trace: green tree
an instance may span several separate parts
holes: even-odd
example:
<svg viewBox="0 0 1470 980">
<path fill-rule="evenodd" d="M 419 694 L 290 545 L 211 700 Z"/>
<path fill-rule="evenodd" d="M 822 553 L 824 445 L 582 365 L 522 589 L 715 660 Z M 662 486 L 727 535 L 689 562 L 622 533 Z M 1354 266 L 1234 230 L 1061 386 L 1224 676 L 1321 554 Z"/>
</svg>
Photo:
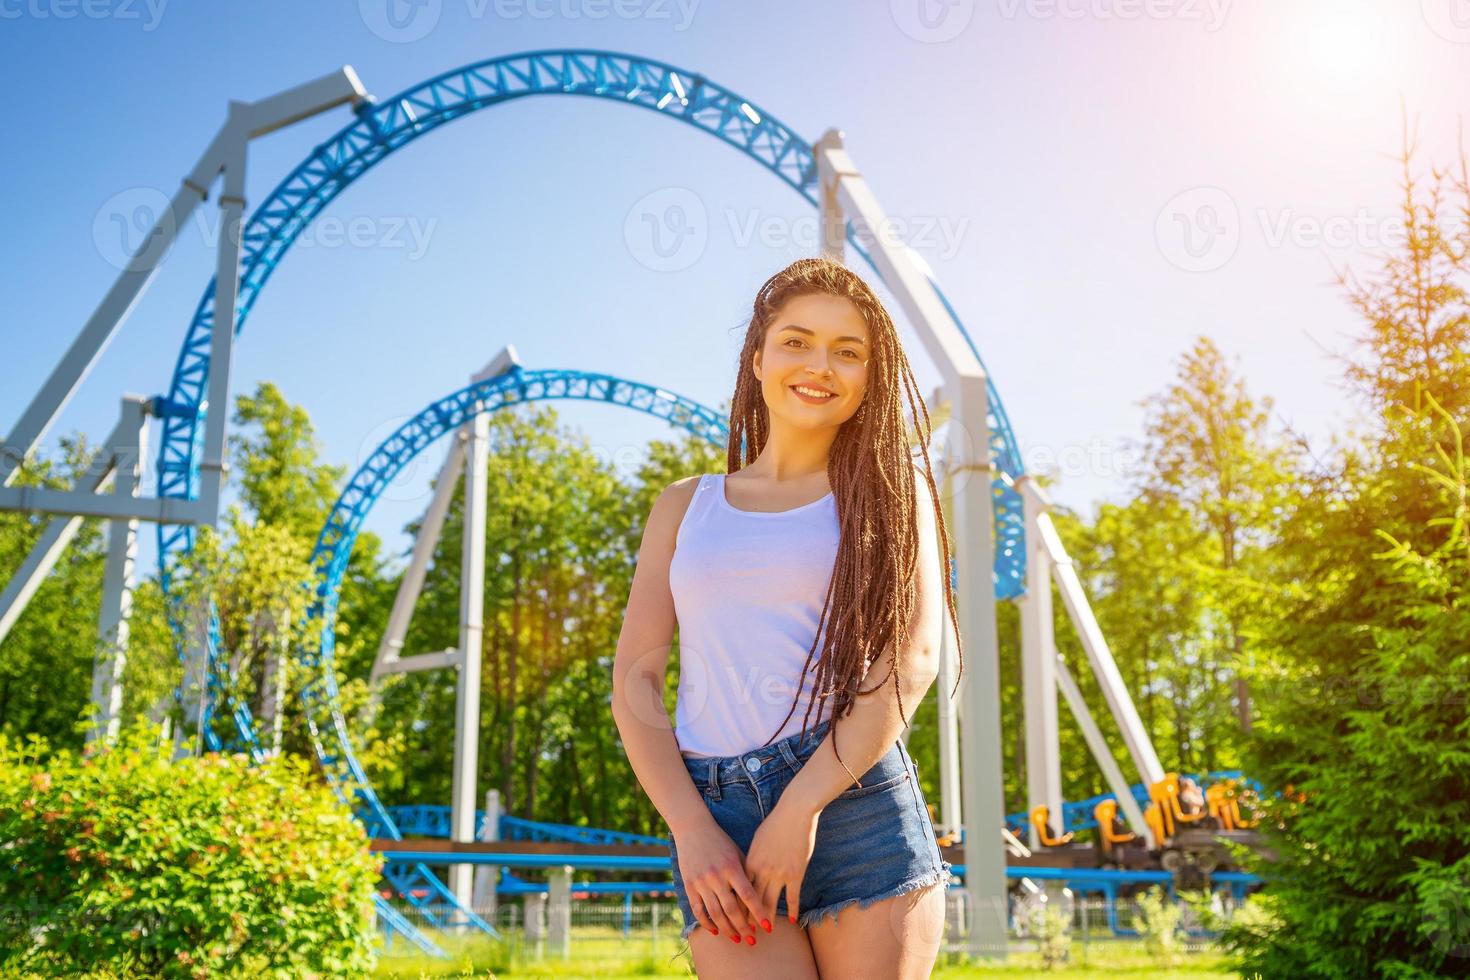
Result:
<svg viewBox="0 0 1470 980">
<path fill-rule="evenodd" d="M 1269 651 L 1255 684 L 1264 689 L 1256 738 L 1249 744 L 1249 770 L 1270 789 L 1288 791 L 1267 800 L 1265 832 L 1278 860 L 1261 868 L 1271 879 L 1264 920 L 1247 919 L 1230 938 L 1245 967 L 1267 975 L 1421 977 L 1470 975 L 1463 924 L 1470 901 L 1470 847 L 1466 841 L 1466 760 L 1470 570 L 1466 548 L 1465 398 L 1470 385 L 1465 356 L 1470 198 L 1462 151 L 1459 177 L 1434 170 L 1426 201 L 1409 175 L 1413 148 L 1405 147 L 1404 209 L 1408 233 L 1403 249 L 1382 259 L 1381 274 L 1350 296 L 1368 320 L 1348 373 L 1368 412 L 1368 430 L 1341 440 L 1303 477 L 1307 485 L 1277 547 L 1284 609 L 1261 634 Z M 1448 190 L 1464 198 L 1453 210 L 1442 205 Z"/>
<path fill-rule="evenodd" d="M 89 701 L 93 666 L 99 649 L 98 627 L 105 548 L 104 521 L 84 518 L 78 532 L 0 645 L 0 733 L 41 735 L 57 745 L 79 747 L 83 736 L 75 724 Z M 98 451 L 81 435 L 63 439 L 57 459 L 31 459 L 18 475 L 15 485 L 70 489 L 96 464 Z M 9 582 L 51 519 L 49 515 L 32 515 L 0 511 L 0 587 Z"/>
<path fill-rule="evenodd" d="M 1236 710 L 1241 730 L 1251 731 L 1251 709 L 1246 674 L 1248 670 L 1247 636 L 1253 629 L 1252 613 L 1259 610 L 1269 567 L 1263 560 L 1275 538 L 1294 482 L 1294 465 L 1288 446 L 1269 429 L 1270 398 L 1255 398 L 1212 341 L 1201 336 L 1179 362 L 1177 377 L 1163 392 L 1146 401 L 1144 466 L 1139 483 L 1145 501 L 1178 504 L 1202 535 L 1209 552 L 1193 571 L 1205 577 L 1198 629 L 1180 653 L 1204 677 L 1229 671 L 1234 673 Z"/>
<path fill-rule="evenodd" d="M 314 543 L 345 478 L 345 468 L 320 462 L 320 448 L 309 415 L 302 407 L 289 403 L 276 385 L 268 381 L 259 383 L 253 395 L 237 395 L 232 423 L 236 428 L 230 437 L 232 476 L 248 512 L 257 520 L 283 528 L 295 536 Z"/>
</svg>

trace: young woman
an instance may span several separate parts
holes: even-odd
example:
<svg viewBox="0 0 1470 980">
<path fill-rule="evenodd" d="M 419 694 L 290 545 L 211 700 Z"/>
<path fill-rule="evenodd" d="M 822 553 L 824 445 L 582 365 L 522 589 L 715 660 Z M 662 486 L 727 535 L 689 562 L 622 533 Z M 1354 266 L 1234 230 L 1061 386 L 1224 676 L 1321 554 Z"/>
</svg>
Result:
<svg viewBox="0 0 1470 980">
<path fill-rule="evenodd" d="M 942 859 L 912 761 L 898 737 L 937 675 L 944 607 L 955 615 L 947 568 L 950 547 L 927 452 L 930 420 L 889 315 L 866 283 L 835 260 L 803 258 L 769 278 L 755 297 L 732 400 L 727 472 L 686 478 L 663 490 L 648 515 L 615 659 L 612 710 L 633 771 L 672 831 L 674 884 L 699 977 L 929 977 L 941 942 L 950 865 Z M 675 626 L 679 630 L 680 678 L 673 728 L 662 699 Z M 902 393 L 911 408 L 923 466 L 912 457 Z"/>
</svg>

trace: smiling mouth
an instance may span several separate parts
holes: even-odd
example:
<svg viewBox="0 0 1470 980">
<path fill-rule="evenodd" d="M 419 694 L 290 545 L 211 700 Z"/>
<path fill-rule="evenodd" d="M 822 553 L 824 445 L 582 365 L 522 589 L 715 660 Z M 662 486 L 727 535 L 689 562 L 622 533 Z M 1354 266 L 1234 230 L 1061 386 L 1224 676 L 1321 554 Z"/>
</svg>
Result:
<svg viewBox="0 0 1470 980">
<path fill-rule="evenodd" d="M 823 393 L 821 389 L 803 385 L 791 385 L 790 390 L 801 400 L 810 404 L 821 404 L 832 400 L 836 397 L 835 393 Z"/>
</svg>

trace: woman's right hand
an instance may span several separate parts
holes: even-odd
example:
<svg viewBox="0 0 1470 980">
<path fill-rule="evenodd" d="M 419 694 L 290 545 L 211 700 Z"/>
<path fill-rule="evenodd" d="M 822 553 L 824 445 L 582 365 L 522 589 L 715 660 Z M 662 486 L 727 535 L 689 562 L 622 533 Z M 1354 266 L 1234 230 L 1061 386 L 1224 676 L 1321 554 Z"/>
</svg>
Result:
<svg viewBox="0 0 1470 980">
<path fill-rule="evenodd" d="M 760 910 L 760 900 L 744 869 L 744 855 L 719 825 L 713 819 L 676 837 L 676 852 L 684 888 L 696 919 L 703 928 L 715 935 L 727 935 L 737 942 L 743 940 L 753 945 L 758 922 L 767 915 Z"/>
</svg>

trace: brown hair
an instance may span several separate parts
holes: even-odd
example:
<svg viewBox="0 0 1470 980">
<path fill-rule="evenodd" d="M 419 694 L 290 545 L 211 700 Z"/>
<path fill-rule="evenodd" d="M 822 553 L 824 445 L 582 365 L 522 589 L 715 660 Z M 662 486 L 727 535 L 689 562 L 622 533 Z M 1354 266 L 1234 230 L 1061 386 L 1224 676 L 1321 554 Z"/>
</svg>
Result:
<svg viewBox="0 0 1470 980">
<path fill-rule="evenodd" d="M 822 613 L 793 703 L 781 725 L 783 729 L 799 703 L 824 625 L 828 624 L 814 682 L 815 697 L 803 716 L 804 735 L 813 705 L 828 701 L 835 752 L 837 719 L 851 712 L 856 697 L 880 690 L 860 690 L 863 675 L 883 649 L 890 649 L 889 662 L 906 728 L 899 679 L 899 654 L 908 644 L 908 625 L 917 605 L 916 566 L 918 555 L 917 505 L 909 434 L 902 410 L 900 384 L 909 401 L 925 479 L 934 505 L 941 553 L 944 597 L 954 628 L 960 675 L 963 671 L 963 655 L 949 573 L 950 545 L 929 458 L 930 418 L 889 315 L 868 284 L 836 260 L 809 257 L 795 261 L 768 279 L 757 294 L 740 359 L 730 418 L 727 472 L 734 473 L 757 459 L 769 436 L 769 416 L 760 381 L 753 375 L 753 361 L 776 314 L 787 301 L 800 295 L 823 293 L 851 300 L 869 327 L 869 372 L 863 400 L 852 417 L 843 423 L 829 453 L 828 474 L 837 506 L 841 538 Z"/>
</svg>

